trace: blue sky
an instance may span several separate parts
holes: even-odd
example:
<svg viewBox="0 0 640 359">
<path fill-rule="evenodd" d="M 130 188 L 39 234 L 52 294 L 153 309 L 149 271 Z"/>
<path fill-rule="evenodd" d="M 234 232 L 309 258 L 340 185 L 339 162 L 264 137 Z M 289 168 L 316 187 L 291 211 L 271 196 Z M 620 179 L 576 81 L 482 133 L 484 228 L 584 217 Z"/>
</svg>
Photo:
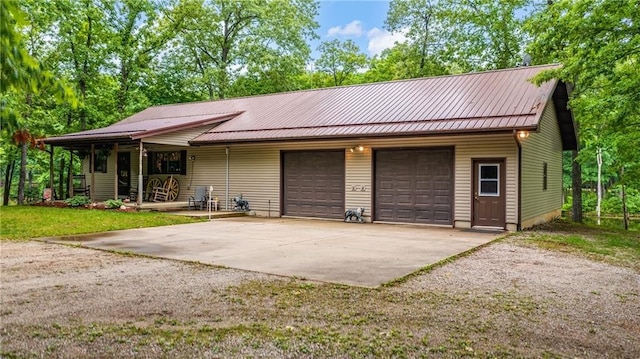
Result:
<svg viewBox="0 0 640 359">
<path fill-rule="evenodd" d="M 343 41 L 350 39 L 358 44 L 362 53 L 371 56 L 378 54 L 384 49 L 393 46 L 394 41 L 401 41 L 405 38 L 400 34 L 391 34 L 384 29 L 384 23 L 389 5 L 389 1 L 379 0 L 319 0 L 319 15 L 316 19 L 320 25 L 318 32 L 320 39 L 311 44 L 314 59 L 318 56 L 316 49 L 320 42 L 336 39 Z"/>
</svg>

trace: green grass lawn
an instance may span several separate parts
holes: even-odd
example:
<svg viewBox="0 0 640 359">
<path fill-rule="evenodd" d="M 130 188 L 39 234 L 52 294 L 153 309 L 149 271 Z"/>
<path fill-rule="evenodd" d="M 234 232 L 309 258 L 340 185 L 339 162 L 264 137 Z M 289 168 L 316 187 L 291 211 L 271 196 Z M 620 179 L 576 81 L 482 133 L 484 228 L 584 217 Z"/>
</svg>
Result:
<svg viewBox="0 0 640 359">
<path fill-rule="evenodd" d="M 108 231 L 198 222 L 202 220 L 187 217 L 155 212 L 122 212 L 114 210 L 94 210 L 67 208 L 60 208 L 29 206 L 5 206 L 0 208 L 0 239 L 21 240 L 34 238 L 93 233 Z"/>
<path fill-rule="evenodd" d="M 582 224 L 574 223 L 564 220 L 561 220 L 539 226 L 532 230 L 518 234 L 514 237 L 520 239 L 525 243 L 532 244 L 542 248 L 584 255 L 593 259 L 633 268 L 640 270 L 640 231 L 634 229 L 627 231 L 605 225 L 599 226 L 592 224 Z"/>
</svg>

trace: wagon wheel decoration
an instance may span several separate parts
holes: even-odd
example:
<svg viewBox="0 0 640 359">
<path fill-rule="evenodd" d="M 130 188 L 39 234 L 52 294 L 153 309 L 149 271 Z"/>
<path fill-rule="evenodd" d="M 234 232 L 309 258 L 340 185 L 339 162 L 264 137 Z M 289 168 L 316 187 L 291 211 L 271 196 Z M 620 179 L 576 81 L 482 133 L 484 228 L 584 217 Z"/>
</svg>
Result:
<svg viewBox="0 0 640 359">
<path fill-rule="evenodd" d="M 151 178 L 148 182 L 146 188 L 147 200 L 151 198 L 153 196 L 154 188 L 161 187 L 163 186 L 163 181 L 158 178 Z"/>
<path fill-rule="evenodd" d="M 168 201 L 174 201 L 176 200 L 178 196 L 180 191 L 180 187 L 178 182 L 174 177 L 170 184 L 169 190 L 167 198 Z M 166 180 L 163 185 L 166 189 L 168 179 Z"/>
</svg>

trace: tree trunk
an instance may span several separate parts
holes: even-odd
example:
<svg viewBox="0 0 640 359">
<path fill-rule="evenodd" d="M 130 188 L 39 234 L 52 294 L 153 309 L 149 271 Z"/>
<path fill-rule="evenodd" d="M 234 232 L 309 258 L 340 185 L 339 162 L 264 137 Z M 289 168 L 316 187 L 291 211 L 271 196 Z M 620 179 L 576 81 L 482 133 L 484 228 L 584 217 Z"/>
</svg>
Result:
<svg viewBox="0 0 640 359">
<path fill-rule="evenodd" d="M 583 222 L 582 201 L 582 182 L 581 167 L 579 162 L 577 161 L 578 151 L 574 150 L 572 153 L 572 176 L 573 198 L 572 216 L 574 222 L 581 223 Z"/>
<path fill-rule="evenodd" d="M 602 186 L 601 182 L 602 172 L 602 149 L 598 147 L 597 152 L 597 190 L 597 204 L 596 208 L 597 216 L 597 224 L 600 225 L 601 223 L 601 213 L 602 191 Z"/>
<path fill-rule="evenodd" d="M 622 187 L 621 185 L 622 195 L 623 217 L 624 229 L 628 231 L 629 227 L 629 214 L 627 205 L 626 200 L 626 190 L 624 182 L 624 168 L 622 168 L 621 171 Z"/>
<path fill-rule="evenodd" d="M 128 71 L 125 62 L 125 60 L 121 59 L 122 63 L 121 62 L 120 77 L 120 87 L 118 91 L 118 109 L 120 114 L 126 114 L 126 109 L 128 90 Z"/>
<path fill-rule="evenodd" d="M 15 161 L 12 159 L 6 164 L 4 180 L 3 204 L 6 207 L 9 203 L 11 186 L 13 177 L 13 173 L 15 168 Z"/>
<path fill-rule="evenodd" d="M 24 204 L 25 198 L 25 193 L 26 173 L 27 157 L 28 143 L 25 142 L 21 144 L 20 172 L 19 173 L 18 196 L 18 200 L 17 198 L 18 205 Z"/>
</svg>

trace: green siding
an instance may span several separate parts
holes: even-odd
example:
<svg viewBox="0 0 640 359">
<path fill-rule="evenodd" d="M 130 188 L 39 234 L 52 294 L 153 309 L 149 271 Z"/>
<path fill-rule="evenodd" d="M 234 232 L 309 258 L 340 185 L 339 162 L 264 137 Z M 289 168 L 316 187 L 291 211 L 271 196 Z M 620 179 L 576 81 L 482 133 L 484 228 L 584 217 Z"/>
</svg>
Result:
<svg viewBox="0 0 640 359">
<path fill-rule="evenodd" d="M 521 214 L 521 222 L 524 226 L 528 221 L 531 225 L 541 221 L 537 219 L 562 208 L 562 145 L 559 128 L 553 103 L 549 102 L 544 112 L 537 131 L 522 141 L 522 169 Z M 543 190 L 543 169 L 545 161 L 547 165 L 547 190 Z"/>
</svg>

